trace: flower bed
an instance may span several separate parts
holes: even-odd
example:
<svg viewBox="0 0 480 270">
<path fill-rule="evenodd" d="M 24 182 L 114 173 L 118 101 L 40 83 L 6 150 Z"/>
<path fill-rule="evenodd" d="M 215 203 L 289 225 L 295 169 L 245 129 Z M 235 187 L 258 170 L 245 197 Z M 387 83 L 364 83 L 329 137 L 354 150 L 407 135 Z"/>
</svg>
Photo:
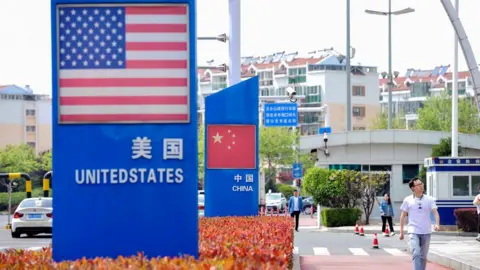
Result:
<svg viewBox="0 0 480 270">
<path fill-rule="evenodd" d="M 67 261 L 59 263 L 53 262 L 51 258 L 51 248 L 46 248 L 41 251 L 10 250 L 0 254 L 0 269 L 102 269 L 116 270 L 131 269 L 176 269 L 225 269 L 291 269 L 293 265 L 293 222 L 291 218 L 285 217 L 229 217 L 225 218 L 200 218 L 199 225 L 199 236 L 200 240 L 199 261 L 191 257 L 161 258 L 147 258 L 140 253 L 136 256 L 113 259 L 96 258 L 91 260 L 83 259 L 75 261 Z"/>
</svg>

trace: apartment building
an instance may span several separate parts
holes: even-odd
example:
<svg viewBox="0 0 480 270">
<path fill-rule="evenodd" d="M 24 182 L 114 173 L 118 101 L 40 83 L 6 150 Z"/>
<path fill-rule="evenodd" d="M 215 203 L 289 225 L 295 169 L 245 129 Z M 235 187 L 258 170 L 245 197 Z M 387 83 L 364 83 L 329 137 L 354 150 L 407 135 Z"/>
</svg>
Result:
<svg viewBox="0 0 480 270">
<path fill-rule="evenodd" d="M 376 67 L 357 65 L 351 65 L 351 89 L 347 92 L 346 79 L 346 67 L 342 57 L 332 54 L 312 55 L 301 57 L 298 52 L 292 53 L 281 52 L 262 57 L 242 57 L 242 79 L 244 80 L 258 75 L 260 83 L 260 97 L 277 96 L 286 96 L 286 87 L 294 87 L 298 95 L 306 97 L 299 100 L 299 107 L 319 107 L 328 104 L 328 112 L 329 122 L 333 132 L 341 132 L 345 130 L 346 122 L 346 106 L 347 94 L 352 97 L 352 128 L 358 130 L 366 129 L 380 111 L 378 81 L 378 73 Z M 227 87 L 227 73 L 217 69 L 198 70 L 199 100 L 199 110 L 204 108 L 204 96 L 219 91 Z M 318 133 L 319 128 L 324 126 L 326 112 L 300 112 L 299 117 L 301 135 L 313 135 Z"/>
<path fill-rule="evenodd" d="M 404 114 L 405 116 L 407 129 L 413 127 L 418 117 L 418 111 L 429 96 L 439 96 L 443 90 L 451 94 L 453 81 L 450 69 L 450 65 L 441 65 L 432 69 L 422 70 L 408 69 L 404 76 L 398 77 L 393 79 L 392 97 L 393 115 Z M 462 71 L 458 73 L 458 89 L 460 98 L 473 97 L 474 95 L 473 85 L 471 79 L 470 71 Z M 386 112 L 388 109 L 388 78 L 379 79 L 381 112 Z"/>
<path fill-rule="evenodd" d="M 0 149 L 6 145 L 11 144 L 21 144 L 26 143 L 35 149 L 36 154 L 51 149 L 52 145 L 51 118 L 52 111 L 50 96 L 35 94 L 29 86 L 21 87 L 14 85 L 5 85 L 0 87 Z"/>
</svg>

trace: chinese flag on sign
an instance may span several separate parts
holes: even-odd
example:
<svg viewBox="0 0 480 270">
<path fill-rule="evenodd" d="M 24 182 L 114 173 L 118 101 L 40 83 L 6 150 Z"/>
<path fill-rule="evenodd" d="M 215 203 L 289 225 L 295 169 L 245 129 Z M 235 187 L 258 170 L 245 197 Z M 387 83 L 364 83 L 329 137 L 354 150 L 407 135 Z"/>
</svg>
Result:
<svg viewBox="0 0 480 270">
<path fill-rule="evenodd" d="M 207 125 L 207 169 L 256 169 L 256 129 L 255 125 Z"/>
</svg>

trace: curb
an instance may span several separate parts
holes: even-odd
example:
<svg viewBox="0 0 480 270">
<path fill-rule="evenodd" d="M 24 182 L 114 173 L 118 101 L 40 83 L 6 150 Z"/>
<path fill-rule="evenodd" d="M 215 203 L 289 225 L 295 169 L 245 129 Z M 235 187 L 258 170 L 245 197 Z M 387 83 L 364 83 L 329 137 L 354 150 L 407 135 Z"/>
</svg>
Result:
<svg viewBox="0 0 480 270">
<path fill-rule="evenodd" d="M 302 269 L 300 267 L 300 256 L 298 252 L 294 250 L 293 255 L 293 266 L 292 270 L 298 270 Z"/>
<path fill-rule="evenodd" d="M 440 231 L 438 232 L 434 231 L 433 230 L 432 235 L 452 236 L 469 237 L 475 237 L 479 234 L 478 233 L 472 232 L 468 232 L 444 231 Z M 310 230 L 312 231 L 327 232 L 334 233 L 349 233 L 354 234 L 354 231 L 332 228 L 327 228 L 323 227 L 320 229 Z M 367 234 L 371 234 L 375 233 L 380 234 L 379 230 L 367 229 L 364 228 L 364 233 Z M 407 230 L 404 230 L 404 234 L 408 234 Z M 395 233 L 398 234 L 397 230 Z"/>
<path fill-rule="evenodd" d="M 437 251 L 429 251 L 427 258 L 428 261 L 431 262 L 453 269 L 470 270 L 480 270 L 480 268 L 475 266 L 460 259 L 453 257 L 448 257 L 447 255 Z"/>
</svg>

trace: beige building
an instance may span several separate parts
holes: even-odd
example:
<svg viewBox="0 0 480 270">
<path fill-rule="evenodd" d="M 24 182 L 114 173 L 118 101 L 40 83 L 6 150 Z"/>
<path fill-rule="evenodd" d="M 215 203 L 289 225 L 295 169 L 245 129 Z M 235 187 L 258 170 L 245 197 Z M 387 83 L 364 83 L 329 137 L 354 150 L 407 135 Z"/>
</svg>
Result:
<svg viewBox="0 0 480 270">
<path fill-rule="evenodd" d="M 52 109 L 51 98 L 47 95 L 41 95 L 33 93 L 29 86 L 21 87 L 14 85 L 5 85 L 0 87 L 0 149 L 9 144 L 19 144 L 26 143 L 35 148 L 36 153 L 40 153 L 47 150 L 51 150 L 52 146 Z"/>
<path fill-rule="evenodd" d="M 338 55 L 332 54 L 310 54 L 302 57 L 297 53 L 288 53 L 282 52 L 263 57 L 244 57 L 242 65 L 242 80 L 258 75 L 260 83 L 260 96 L 267 98 L 271 96 L 286 96 L 286 87 L 294 87 L 298 95 L 306 96 L 300 100 L 300 107 L 317 107 L 328 105 L 330 125 L 333 133 L 344 132 L 346 128 L 346 108 L 347 94 L 345 61 Z M 358 130 L 368 129 L 380 111 L 378 77 L 377 67 L 351 64 L 351 89 L 350 93 L 352 104 L 352 130 Z M 203 97 L 221 90 L 226 87 L 228 82 L 227 73 L 218 69 L 198 69 L 199 99 L 199 108 L 204 109 Z M 299 112 L 299 127 L 302 135 L 313 135 L 318 133 L 320 127 L 324 127 L 325 119 L 325 113 L 315 112 Z"/>
</svg>

